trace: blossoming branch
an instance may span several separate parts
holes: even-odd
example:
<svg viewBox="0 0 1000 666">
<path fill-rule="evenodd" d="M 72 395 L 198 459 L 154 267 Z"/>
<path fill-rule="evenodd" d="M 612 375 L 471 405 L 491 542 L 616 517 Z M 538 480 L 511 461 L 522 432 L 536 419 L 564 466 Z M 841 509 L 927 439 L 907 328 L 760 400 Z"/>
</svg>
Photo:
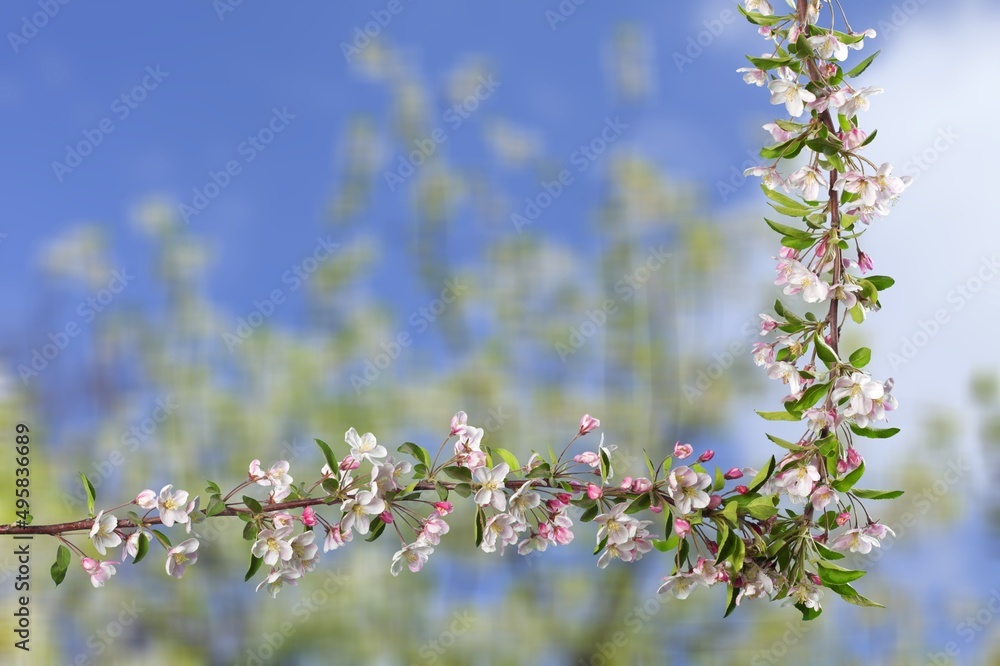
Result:
<svg viewBox="0 0 1000 666">
<path fill-rule="evenodd" d="M 772 164 L 751 169 L 775 213 L 793 222 L 765 221 L 780 236 L 775 283 L 800 306 L 776 301 L 773 314 L 761 314 L 761 336 L 774 338 L 754 345 L 753 361 L 789 389 L 779 410 L 758 412 L 765 420 L 801 423 L 804 431 L 794 443 L 769 434 L 769 440 L 786 451 L 759 468 L 707 469 L 715 453 L 677 442 L 672 455 L 656 464 L 646 455 L 647 475 L 613 482 L 611 444 L 569 456 L 571 445 L 601 425 L 587 414 L 560 454 L 534 452 L 523 466 L 510 451 L 485 445 L 483 429 L 469 425 L 465 412 L 457 412 L 436 455 L 409 441 L 397 449 L 411 460 L 395 458 L 371 433 L 345 432 L 346 453 L 339 460 L 330 446 L 317 439 L 325 463 L 314 480 L 296 484 L 285 460 L 264 469 L 258 460 L 250 461 L 246 479 L 225 493 L 209 481 L 206 502 L 172 486 L 141 491 L 130 503 L 96 511 L 96 492 L 84 475 L 90 518 L 62 524 L 0 526 L 0 534 L 49 534 L 60 541 L 51 573 L 57 585 L 63 581 L 74 554 L 95 588 L 105 586 L 122 562 L 144 560 L 154 540 L 165 550 L 165 573 L 179 579 L 198 558 L 198 524 L 207 519 L 236 518 L 243 521 L 249 559 L 246 581 L 267 566 L 257 588 L 276 594 L 314 569 L 321 554 L 348 546 L 356 536 L 371 542 L 388 532 L 400 540 L 389 566 L 391 574 L 420 571 L 448 531 L 454 500 L 471 500 L 475 513 L 475 545 L 485 552 L 528 554 L 571 544 L 577 522 L 595 522 L 597 566 L 634 562 L 654 550 L 664 553 L 665 578 L 658 592 L 684 599 L 700 586 L 726 588 L 726 616 L 746 600 L 767 598 L 794 605 L 807 620 L 819 616 L 827 589 L 856 606 L 878 606 L 852 587 L 866 573 L 837 565 L 847 552 L 869 553 L 892 530 L 873 519 L 863 501 L 893 499 L 903 493 L 857 488 L 866 468 L 858 440 L 891 438 L 899 429 L 874 427 L 897 407 L 892 380 L 878 381 L 864 370 L 873 355 L 869 348 L 841 349 L 841 333 L 848 320 L 859 325 L 881 308 L 880 293 L 893 285 L 891 277 L 870 275 L 875 262 L 859 245 L 866 230 L 886 217 L 910 181 L 866 156 L 877 132 L 863 130 L 858 119 L 882 88 L 849 85 L 876 59 L 877 51 L 845 72 L 841 64 L 876 34 L 873 30 L 853 31 L 837 1 L 789 0 L 790 13 L 776 14 L 768 0 L 745 0 L 741 12 L 768 43 L 768 51 L 740 70 L 746 83 L 766 88 L 786 115 L 763 126 L 774 142 L 760 151 Z M 70 538 L 85 533 L 99 560 Z M 175 546 L 162 528 L 183 530 L 182 540 Z M 117 560 L 109 551 L 122 547 Z"/>
</svg>

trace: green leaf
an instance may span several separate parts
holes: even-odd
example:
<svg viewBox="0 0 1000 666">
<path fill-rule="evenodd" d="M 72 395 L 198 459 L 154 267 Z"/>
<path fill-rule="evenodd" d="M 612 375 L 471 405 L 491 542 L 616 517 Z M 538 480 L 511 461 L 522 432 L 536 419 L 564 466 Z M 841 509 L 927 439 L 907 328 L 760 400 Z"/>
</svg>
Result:
<svg viewBox="0 0 1000 666">
<path fill-rule="evenodd" d="M 84 473 L 80 473 L 80 478 L 81 478 L 86 492 L 88 512 L 91 517 L 95 517 L 95 512 L 96 492 L 92 484 Z"/>
<path fill-rule="evenodd" d="M 792 443 L 769 434 L 766 434 L 767 438 L 780 447 L 793 452 L 800 452 L 806 450 L 806 448 Z"/>
<path fill-rule="evenodd" d="M 787 237 L 799 239 L 808 240 L 811 244 L 815 242 L 813 235 L 810 232 L 792 227 L 776 223 L 766 218 L 763 218 L 769 227 L 777 233 Z"/>
<path fill-rule="evenodd" d="M 499 455 L 502 460 L 506 463 L 512 471 L 516 471 L 520 469 L 520 465 L 515 455 L 511 452 L 503 448 L 494 448 L 490 449 L 493 454 Z"/>
<path fill-rule="evenodd" d="M 850 427 L 855 434 L 859 436 L 876 439 L 885 439 L 893 436 L 900 432 L 900 429 L 895 427 L 882 429 L 862 428 L 852 423 Z"/>
<path fill-rule="evenodd" d="M 245 506 L 253 511 L 254 514 L 260 514 L 263 510 L 261 504 L 255 499 L 249 496 L 245 495 L 241 498 Z"/>
<path fill-rule="evenodd" d="M 842 595 L 843 600 L 856 606 L 876 608 L 884 608 L 886 607 L 865 597 L 858 594 L 852 595 Z"/>
<path fill-rule="evenodd" d="M 447 501 L 449 494 L 449 490 L 444 484 L 440 482 L 435 482 L 435 489 L 441 501 Z"/>
<path fill-rule="evenodd" d="M 822 614 L 822 609 L 815 609 L 806 607 L 804 603 L 800 602 L 793 605 L 802 613 L 802 619 L 805 621 L 810 621 L 815 619 Z"/>
<path fill-rule="evenodd" d="M 755 498 L 745 507 L 751 516 L 759 520 L 767 520 L 778 513 L 778 509 L 774 504 L 774 499 L 770 496 L 765 497 L 759 497 Z"/>
<path fill-rule="evenodd" d="M 737 537 L 735 540 L 735 547 L 732 554 L 728 558 L 734 572 L 739 573 L 743 567 L 745 555 L 745 544 L 742 539 Z"/>
<path fill-rule="evenodd" d="M 776 460 L 774 456 L 772 456 L 765 467 L 766 468 L 761 469 L 748 485 L 749 492 L 754 492 L 766 483 L 774 471 L 776 464 Z"/>
<path fill-rule="evenodd" d="M 338 464 L 336 458 L 328 444 L 317 438 L 314 440 L 321 449 L 326 463 L 331 471 L 335 473 L 338 468 Z"/>
<path fill-rule="evenodd" d="M 829 367 L 839 362 L 838 356 L 821 335 L 817 334 L 814 337 L 814 341 L 817 353 L 821 360 Z"/>
<path fill-rule="evenodd" d="M 717 564 L 727 560 L 736 548 L 736 542 L 739 538 L 737 533 L 734 531 L 729 531 L 725 539 L 721 541 L 716 561 Z"/>
<path fill-rule="evenodd" d="M 880 50 L 874 53 L 870 56 L 866 58 L 853 68 L 846 72 L 846 76 L 853 78 L 860 76 L 872 63 L 880 53 Z"/>
<path fill-rule="evenodd" d="M 657 476 L 657 472 L 644 448 L 643 453 L 644 458 L 649 474 L 649 479 L 653 479 Z"/>
<path fill-rule="evenodd" d="M 216 483 L 206 479 L 207 484 L 208 484 L 206 489 L 209 494 L 221 494 L 221 489 Z"/>
<path fill-rule="evenodd" d="M 381 536 L 385 529 L 387 523 L 377 520 L 375 526 L 371 530 L 371 532 L 365 540 L 367 542 L 373 542 Z"/>
<path fill-rule="evenodd" d="M 852 494 L 861 499 L 880 500 L 888 500 L 895 499 L 903 495 L 905 491 L 899 490 L 890 491 L 876 490 L 852 489 Z"/>
<path fill-rule="evenodd" d="M 729 616 L 736 608 L 736 600 L 738 595 L 738 591 L 736 587 L 732 585 L 727 585 L 727 596 L 726 609 L 724 614 L 724 618 Z"/>
<path fill-rule="evenodd" d="M 337 493 L 339 489 L 339 480 L 334 477 L 330 477 L 323 480 L 322 484 L 322 488 L 328 493 L 332 495 Z"/>
<path fill-rule="evenodd" d="M 625 514 L 633 514 L 648 509 L 651 503 L 651 498 L 649 493 L 644 493 L 634 499 L 625 510 Z"/>
<path fill-rule="evenodd" d="M 59 544 L 55 561 L 50 569 L 51 576 L 56 586 L 63 582 L 71 560 L 71 554 L 69 550 L 66 546 Z"/>
<path fill-rule="evenodd" d="M 870 276 L 866 279 L 879 291 L 883 291 L 889 288 L 895 284 L 895 282 L 893 278 L 886 276 Z"/>
<path fill-rule="evenodd" d="M 149 548 L 149 539 L 145 532 L 141 532 L 138 540 L 136 556 L 133 561 L 133 564 L 137 563 L 143 559 L 148 552 Z"/>
<path fill-rule="evenodd" d="M 477 506 L 475 516 L 475 547 L 479 548 L 481 544 L 485 527 L 485 517 L 482 511 L 481 507 Z"/>
<path fill-rule="evenodd" d="M 712 492 L 716 492 L 722 489 L 725 485 L 726 480 L 724 476 L 724 472 L 718 466 L 715 472 L 713 485 L 712 486 Z"/>
<path fill-rule="evenodd" d="M 652 546 L 661 552 L 669 552 L 676 548 L 679 539 L 676 534 L 672 534 L 668 539 L 662 540 L 652 540 Z"/>
<path fill-rule="evenodd" d="M 458 495 L 464 498 L 468 498 L 472 494 L 472 490 L 470 484 L 466 483 L 457 483 L 453 489 Z"/>
<path fill-rule="evenodd" d="M 471 471 L 468 468 L 459 466 L 448 466 L 443 469 L 443 472 L 448 476 L 456 481 L 470 483 L 472 479 Z"/>
<path fill-rule="evenodd" d="M 427 466 L 421 463 L 417 463 L 419 464 L 414 465 L 412 470 L 414 475 L 415 479 L 419 480 L 428 476 L 429 470 Z"/>
<path fill-rule="evenodd" d="M 749 61 L 756 67 L 766 71 L 791 64 L 793 58 L 787 57 L 770 58 L 762 57 L 756 57 L 746 56 Z"/>
<path fill-rule="evenodd" d="M 580 520 L 582 522 L 590 522 L 598 515 L 600 508 L 599 504 L 595 504 L 588 509 L 581 515 Z"/>
<path fill-rule="evenodd" d="M 602 447 L 599 448 L 601 480 L 602 478 L 602 485 L 606 482 L 611 469 L 610 459 L 606 449 Z"/>
<path fill-rule="evenodd" d="M 158 530 L 152 529 L 150 530 L 159 543 L 163 546 L 168 550 L 172 548 L 172 546 L 168 538 Z"/>
<path fill-rule="evenodd" d="M 764 412 L 757 410 L 755 410 L 757 414 L 766 420 L 773 421 L 797 421 L 802 420 L 800 416 L 793 415 L 786 411 L 776 412 Z"/>
<path fill-rule="evenodd" d="M 836 560 L 845 558 L 844 554 L 833 550 L 820 543 L 813 541 L 813 545 L 821 557 L 827 560 Z"/>
<path fill-rule="evenodd" d="M 397 450 L 402 453 L 406 453 L 414 457 L 417 461 L 423 463 L 430 470 L 432 462 L 428 451 L 416 444 L 411 442 L 404 442 Z"/>
<path fill-rule="evenodd" d="M 864 299 L 875 303 L 878 299 L 878 290 L 870 280 L 863 278 L 856 278 L 857 284 L 862 287 L 861 293 Z"/>
<path fill-rule="evenodd" d="M 871 349 L 866 347 L 861 347 L 850 355 L 849 360 L 852 366 L 859 369 L 864 367 L 871 361 Z"/>
<path fill-rule="evenodd" d="M 738 523 L 737 513 L 739 506 L 737 499 L 732 498 L 724 504 L 722 513 L 723 517 L 727 519 L 731 525 L 735 527 Z"/>
<path fill-rule="evenodd" d="M 844 569 L 835 565 L 818 563 L 818 574 L 824 585 L 842 585 L 850 583 L 866 575 L 866 571 L 861 571 Z"/>
<path fill-rule="evenodd" d="M 834 482 L 832 485 L 834 489 L 839 492 L 846 492 L 851 490 L 856 482 L 863 476 L 865 467 L 863 461 L 858 467 L 842 479 Z"/>
<path fill-rule="evenodd" d="M 249 541 L 256 541 L 259 531 L 255 522 L 249 522 L 245 525 L 242 536 L 244 540 Z"/>
<path fill-rule="evenodd" d="M 865 318 L 864 310 L 860 304 L 861 303 L 856 303 L 855 306 L 850 309 L 850 314 L 853 321 L 857 324 L 861 324 L 864 322 Z"/>
<path fill-rule="evenodd" d="M 762 158 L 767 160 L 778 159 L 789 159 L 793 158 L 799 154 L 805 144 L 804 138 L 800 135 L 778 145 L 761 148 L 759 152 Z"/>
<path fill-rule="evenodd" d="M 547 462 L 543 462 L 532 469 L 526 476 L 526 478 L 547 478 L 551 476 L 551 465 Z"/>
<path fill-rule="evenodd" d="M 816 240 L 811 238 L 796 238 L 789 236 L 784 236 L 779 243 L 783 246 L 791 249 L 802 250 L 807 250 L 816 244 Z"/>
<path fill-rule="evenodd" d="M 815 210 L 815 206 L 809 206 L 788 196 L 782 194 L 776 190 L 772 190 L 761 184 L 761 189 L 766 197 L 783 208 L 799 211 L 798 216 L 805 216 Z"/>
<path fill-rule="evenodd" d="M 799 34 L 797 41 L 795 42 L 796 54 L 799 58 L 814 57 L 815 53 L 810 43 L 808 41 L 807 36 L 804 32 Z"/>
<path fill-rule="evenodd" d="M 245 575 L 245 582 L 250 580 L 257 572 L 261 567 L 263 561 L 263 557 L 251 556 L 251 559 L 249 567 Z"/>
<path fill-rule="evenodd" d="M 820 384 L 814 384 L 810 386 L 804 391 L 802 396 L 799 400 L 787 402 L 785 404 L 786 411 L 792 413 L 801 412 L 814 406 L 818 400 L 829 391 L 829 383 L 822 383 Z"/>
<path fill-rule="evenodd" d="M 751 23 L 757 25 L 763 25 L 770 26 L 778 24 L 788 17 L 770 15 L 766 16 L 759 13 L 751 13 L 746 11 L 743 6 L 737 5 L 737 7 L 741 14 Z"/>
<path fill-rule="evenodd" d="M 220 513 L 226 509 L 226 504 L 217 495 L 212 497 L 206 510 L 206 516 L 214 516 Z"/>
</svg>

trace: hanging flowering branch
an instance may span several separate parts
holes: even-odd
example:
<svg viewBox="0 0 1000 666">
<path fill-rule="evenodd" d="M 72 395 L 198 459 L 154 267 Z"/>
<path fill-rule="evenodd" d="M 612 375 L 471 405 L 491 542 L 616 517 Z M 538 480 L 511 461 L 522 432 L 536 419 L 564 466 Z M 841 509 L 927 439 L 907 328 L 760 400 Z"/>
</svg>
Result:
<svg viewBox="0 0 1000 666">
<path fill-rule="evenodd" d="M 873 261 L 858 244 L 868 225 L 884 217 L 909 182 L 893 176 L 890 164 L 877 165 L 861 154 L 876 136 L 860 128 L 857 118 L 880 88 L 854 88 L 845 81 L 864 72 L 877 52 L 845 73 L 840 64 L 875 31 L 837 30 L 837 13 L 830 2 L 796 0 L 792 13 L 776 16 L 767 0 L 746 0 L 742 13 L 774 47 L 740 71 L 748 83 L 768 87 L 773 105 L 783 105 L 790 117 L 765 125 L 776 143 L 760 153 L 774 164 L 747 171 L 763 178 L 762 190 L 777 214 L 796 220 L 794 225 L 765 220 L 781 237 L 776 285 L 826 312 L 798 314 L 778 300 L 774 316 L 762 314 L 761 336 L 781 332 L 773 342 L 754 345 L 753 360 L 790 388 L 781 410 L 757 413 L 771 421 L 804 422 L 805 432 L 793 443 L 768 434 L 770 440 L 788 452 L 779 460 L 773 455 L 762 468 L 705 469 L 715 453 L 706 450 L 692 460 L 694 447 L 677 442 L 673 454 L 657 464 L 644 455 L 649 475 L 613 483 L 612 446 L 603 445 L 569 458 L 570 447 L 601 424 L 587 414 L 560 454 L 534 452 L 523 466 L 509 450 L 484 446 L 482 429 L 468 425 L 466 413 L 458 412 L 434 458 L 420 445 L 407 442 L 397 449 L 414 461 L 398 460 L 370 433 L 345 432 L 347 451 L 339 461 L 329 444 L 316 440 L 325 462 L 314 481 L 295 484 L 284 460 L 263 469 L 258 459 L 250 462 L 246 479 L 224 494 L 216 482 L 207 484 L 207 505 L 170 485 L 140 492 L 131 503 L 97 511 L 94 487 L 83 475 L 90 518 L 57 525 L 32 526 L 26 509 L 16 525 L 0 526 L 0 534 L 48 534 L 61 541 L 50 573 L 57 585 L 63 581 L 75 553 L 95 588 L 105 585 L 121 562 L 144 560 L 154 540 L 166 551 L 165 572 L 179 579 L 198 558 L 198 522 L 233 517 L 243 521 L 250 562 L 246 581 L 267 569 L 258 586 L 275 595 L 284 584 L 293 585 L 316 566 L 319 555 L 348 545 L 356 535 L 370 542 L 392 531 L 401 543 L 390 564 L 391 575 L 421 569 L 449 529 L 453 498 L 471 499 L 475 512 L 475 544 L 487 553 L 513 548 L 521 555 L 569 544 L 574 538 L 570 506 L 582 512 L 576 520 L 597 523 L 595 554 L 602 569 L 615 559 L 633 563 L 654 549 L 670 554 L 666 564 L 673 569 L 658 590 L 684 599 L 696 588 L 722 584 L 727 588 L 726 616 L 746 599 L 769 598 L 794 604 L 808 620 L 820 615 L 824 587 L 856 605 L 877 606 L 850 585 L 866 573 L 837 566 L 845 551 L 867 553 L 892 530 L 872 519 L 862 500 L 892 499 L 902 492 L 858 489 L 865 467 L 854 438 L 887 438 L 899 429 L 871 427 L 896 407 L 891 380 L 877 382 L 863 370 L 872 356 L 866 347 L 842 353 L 840 332 L 849 319 L 858 324 L 880 307 L 879 293 L 894 284 L 890 277 L 868 275 Z M 91 558 L 70 536 L 84 532 L 102 559 Z M 784 178 L 779 166 L 802 155 L 804 164 Z M 183 539 L 175 547 L 162 528 L 183 529 Z M 830 28 L 817 25 L 823 4 L 831 11 Z M 112 512 L 133 505 L 145 513 L 129 510 L 121 519 Z M 122 546 L 120 560 L 111 560 L 107 550 Z M 634 517 L 648 510 L 652 521 Z"/>
</svg>

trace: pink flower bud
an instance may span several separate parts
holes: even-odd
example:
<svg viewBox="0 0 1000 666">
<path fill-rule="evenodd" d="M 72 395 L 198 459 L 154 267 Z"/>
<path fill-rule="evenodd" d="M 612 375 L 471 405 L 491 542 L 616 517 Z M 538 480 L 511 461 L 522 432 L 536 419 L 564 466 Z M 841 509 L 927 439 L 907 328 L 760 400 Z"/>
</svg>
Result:
<svg viewBox="0 0 1000 666">
<path fill-rule="evenodd" d="M 248 477 L 252 480 L 263 478 L 265 474 L 260 467 L 260 463 L 259 459 L 253 459 L 249 466 L 248 473 Z"/>
<path fill-rule="evenodd" d="M 789 248 L 782 246 L 779 251 L 779 257 L 781 258 L 794 260 L 798 258 L 798 251 L 791 248 Z"/>
<path fill-rule="evenodd" d="M 622 480 L 620 484 L 620 488 L 626 490 L 630 490 L 631 488 L 633 479 L 629 476 L 625 476 Z"/>
<path fill-rule="evenodd" d="M 349 455 L 340 461 L 339 466 L 340 470 L 344 471 L 348 471 L 358 469 L 360 466 L 360 461 L 356 460 L 353 456 Z"/>
<path fill-rule="evenodd" d="M 849 447 L 847 453 L 847 462 L 850 469 L 853 470 L 860 466 L 863 461 L 863 459 L 853 447 Z"/>
<path fill-rule="evenodd" d="M 567 527 L 556 527 L 554 533 L 556 542 L 561 545 L 566 545 L 573 541 L 574 535 Z"/>
<path fill-rule="evenodd" d="M 434 504 L 434 508 L 441 517 L 447 515 L 453 511 L 453 507 L 452 503 L 445 501 L 439 501 Z"/>
<path fill-rule="evenodd" d="M 460 435 L 464 431 L 467 424 L 467 414 L 463 411 L 459 411 L 452 417 L 450 427 L 451 425 L 450 436 Z"/>
<path fill-rule="evenodd" d="M 584 414 L 580 421 L 579 428 L 579 435 L 582 436 L 594 430 L 600 426 L 600 420 L 592 417 L 588 414 Z"/>
<path fill-rule="evenodd" d="M 379 515 L 380 520 L 384 523 L 389 524 L 393 523 L 393 516 L 391 510 L 386 510 Z"/>
<path fill-rule="evenodd" d="M 679 441 L 675 444 L 674 451 L 674 455 L 677 459 L 682 460 L 692 455 L 693 451 L 693 447 L 688 444 L 683 444 Z"/>
<path fill-rule="evenodd" d="M 569 493 L 557 493 L 556 497 L 563 505 L 567 506 L 571 503 L 572 497 Z"/>
<path fill-rule="evenodd" d="M 722 497 L 716 494 L 710 495 L 710 501 L 707 507 L 706 506 L 707 510 L 713 510 L 719 507 L 722 503 Z"/>
<path fill-rule="evenodd" d="M 554 539 L 553 533 L 552 524 L 544 522 L 539 522 L 537 530 L 538 535 L 545 539 Z"/>
<path fill-rule="evenodd" d="M 315 526 L 317 523 L 317 518 L 315 510 L 310 506 L 308 506 L 303 509 L 301 519 L 303 524 L 307 526 Z"/>
<path fill-rule="evenodd" d="M 157 494 L 152 490 L 147 489 L 139 493 L 133 502 L 135 504 L 144 509 L 151 509 L 157 507 Z"/>
<path fill-rule="evenodd" d="M 600 463 L 600 458 L 598 454 L 594 452 L 585 452 L 578 455 L 573 458 L 574 462 L 582 464 L 586 464 L 592 467 L 597 467 Z"/>
<path fill-rule="evenodd" d="M 870 256 L 864 253 L 859 251 L 858 264 L 859 268 L 863 274 L 869 271 L 873 270 L 873 262 Z"/>
<path fill-rule="evenodd" d="M 735 480 L 743 477 L 743 472 L 737 467 L 732 468 L 724 474 L 724 478 L 728 480 Z"/>
<path fill-rule="evenodd" d="M 707 541 L 706 544 L 709 550 L 712 555 L 716 555 L 718 552 L 718 546 L 717 542 L 713 541 Z"/>
<path fill-rule="evenodd" d="M 651 505 L 649 508 L 650 511 L 656 514 L 660 514 L 663 510 L 663 506 L 661 505 Z"/>
<path fill-rule="evenodd" d="M 735 487 L 735 491 L 740 494 L 745 494 L 749 492 L 749 490 L 747 486 L 743 485 L 739 485 Z"/>
<path fill-rule="evenodd" d="M 846 150 L 852 150 L 862 144 L 867 138 L 868 134 L 859 128 L 853 128 L 852 130 L 839 134 Z"/>
<path fill-rule="evenodd" d="M 842 526 L 846 524 L 851 519 L 850 513 L 845 511 L 837 515 L 836 521 L 838 526 Z"/>
<path fill-rule="evenodd" d="M 631 491 L 637 493 L 644 493 L 650 490 L 652 483 L 649 479 L 642 477 L 632 480 Z"/>
<path fill-rule="evenodd" d="M 587 485 L 587 497 L 592 500 L 597 500 L 603 496 L 603 489 L 600 487 L 592 483 Z"/>
<path fill-rule="evenodd" d="M 689 522 L 683 519 L 677 518 L 673 523 L 675 532 L 677 533 L 678 537 L 682 539 L 687 537 L 691 531 L 691 526 Z"/>
<path fill-rule="evenodd" d="M 808 574 L 813 583 L 818 586 L 822 585 L 822 581 L 818 575 L 816 574 L 812 573 Z"/>
<path fill-rule="evenodd" d="M 713 459 L 715 454 L 714 450 L 708 449 L 698 458 L 698 462 L 707 462 Z"/>
</svg>

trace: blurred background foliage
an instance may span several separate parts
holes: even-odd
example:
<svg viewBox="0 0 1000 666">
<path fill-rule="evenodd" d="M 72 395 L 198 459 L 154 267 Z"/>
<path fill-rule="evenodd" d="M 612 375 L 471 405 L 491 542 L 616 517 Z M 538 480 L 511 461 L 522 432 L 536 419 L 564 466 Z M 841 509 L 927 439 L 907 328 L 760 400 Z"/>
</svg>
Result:
<svg viewBox="0 0 1000 666">
<path fill-rule="evenodd" d="M 720 467 L 760 465 L 772 452 L 753 413 L 781 396 L 749 359 L 757 318 L 775 296 L 766 257 L 773 250 L 754 205 L 718 205 L 718 187 L 660 159 L 670 147 L 634 129 L 579 173 L 566 153 L 547 147 L 548 130 L 483 104 L 395 190 L 384 176 L 492 73 L 510 87 L 521 73 L 492 56 L 459 52 L 444 71 L 423 71 L 419 49 L 384 36 L 336 67 L 370 94 L 335 117 L 328 182 L 309 177 L 326 201 L 313 220 L 273 219 L 297 265 L 306 266 L 320 237 L 339 246 L 292 290 L 282 261 L 242 269 L 232 255 L 265 249 L 268 241 L 250 228 L 224 243 L 181 218 L 179 190 L 150 188 L 114 223 L 67 221 L 33 245 L 26 315 L 8 328 L 0 395 L 0 433 L 23 421 L 33 427 L 32 510 L 38 523 L 81 517 L 79 470 L 88 473 L 105 508 L 167 483 L 200 494 L 208 478 L 227 488 L 244 478 L 249 460 L 289 460 L 295 481 L 314 479 L 322 463 L 313 436 L 337 445 L 347 427 L 373 432 L 391 451 L 408 439 L 434 449 L 459 408 L 487 431 L 487 443 L 511 449 L 524 461 L 532 448 L 562 447 L 584 411 L 601 418 L 608 443 L 618 444 L 617 475 L 643 474 L 642 449 L 659 460 L 680 440 L 714 450 Z M 904 499 L 878 507 L 899 538 L 858 564 L 870 567 L 864 593 L 890 607 L 877 612 L 830 602 L 821 620 L 805 626 L 791 609 L 754 603 L 723 622 L 721 595 L 703 590 L 684 603 L 658 599 L 654 592 L 669 566 L 654 552 L 632 567 L 617 562 L 601 572 L 590 555 L 591 525 L 577 526 L 574 544 L 527 557 L 484 555 L 472 548 L 472 515 L 464 505 L 451 518 L 452 530 L 421 574 L 388 575 L 394 536 L 328 553 L 314 573 L 273 600 L 242 580 L 249 553 L 238 521 L 214 520 L 200 526 L 200 559 L 180 583 L 166 577 L 159 551 L 138 566 L 124 565 L 106 587 L 96 592 L 76 565 L 56 592 L 45 574 L 56 544 L 34 540 L 33 651 L 28 658 L 2 643 L 0 659 L 21 663 L 536 664 L 924 664 L 955 640 L 958 663 L 1000 663 L 1000 631 L 988 621 L 967 643 L 959 622 L 985 608 L 996 570 L 979 566 L 978 583 L 952 583 L 947 557 L 967 546 L 995 564 L 998 496 L 957 492 L 997 466 L 1000 414 L 996 371 L 985 367 L 968 380 L 961 399 L 976 410 L 964 423 L 947 407 L 910 395 L 908 429 L 877 458 L 879 486 L 906 488 Z M 586 60 L 606 82 L 607 116 L 643 117 L 662 103 L 657 66 L 666 68 L 684 38 L 633 20 L 608 19 Z M 125 264 L 139 286 L 127 288 L 36 376 L 20 377 L 18 368 L 70 321 L 79 321 L 78 304 L 106 287 L 112 270 Z M 559 198 L 519 234 L 510 217 L 568 168 L 576 180 L 565 189 L 588 193 L 585 208 L 562 209 Z M 288 298 L 245 339 L 231 337 L 274 288 Z M 221 298 L 211 287 L 219 278 L 255 283 L 251 298 Z M 1 555 L 4 605 L 10 604 L 13 558 Z M 412 337 L 384 369 L 375 365 L 403 332 Z M 581 141 L 598 137 L 605 115 L 590 113 Z M 958 486 L 942 482 L 946 461 L 960 461 Z M 438 301 L 449 283 L 465 286 L 452 303 Z M 742 83 L 732 76 L 711 83 L 737 92 Z M 652 271 L 645 262 L 658 253 L 670 258 Z M 278 154 L 267 168 L 295 169 Z M 1 493 L 0 510 L 11 515 L 9 493 Z M 722 59 L 720 71 L 730 72 L 739 61 Z M 12 487 L 5 461 L 0 488 Z M 699 16 L 682 29 L 697 36 Z M 594 434 L 573 450 L 594 448 Z M 158 423 L 158 405 L 174 405 Z M 870 341 L 863 329 L 849 343 Z M 386 210 L 387 196 L 403 204 Z"/>
</svg>

